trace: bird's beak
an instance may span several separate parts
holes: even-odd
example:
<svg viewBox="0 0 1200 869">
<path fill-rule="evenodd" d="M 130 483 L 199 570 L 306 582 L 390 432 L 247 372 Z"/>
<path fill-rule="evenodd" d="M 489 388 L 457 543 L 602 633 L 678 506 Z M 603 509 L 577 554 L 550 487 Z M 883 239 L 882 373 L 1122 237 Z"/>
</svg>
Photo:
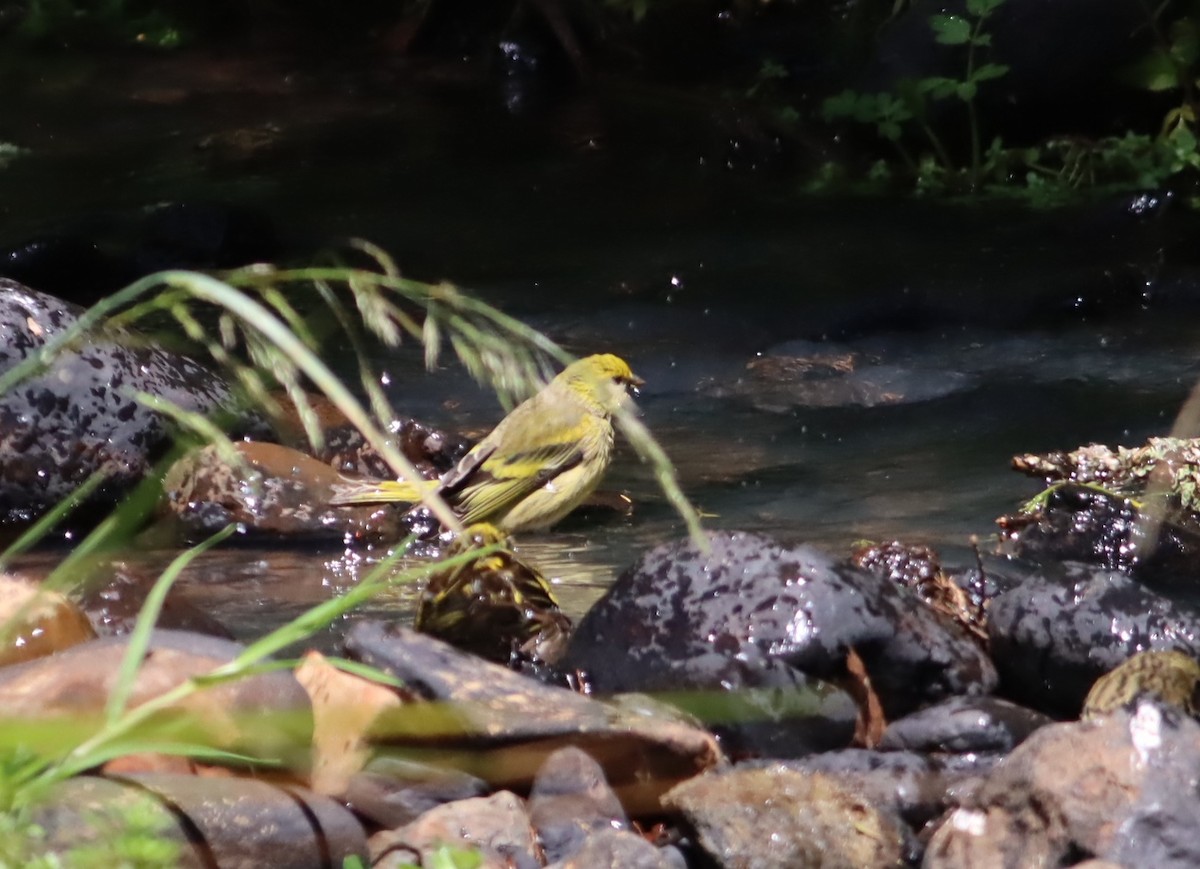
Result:
<svg viewBox="0 0 1200 869">
<path fill-rule="evenodd" d="M 627 391 L 633 398 L 640 398 L 641 393 L 639 388 L 645 384 L 645 381 L 641 378 L 635 375 L 631 375 L 627 383 Z"/>
</svg>

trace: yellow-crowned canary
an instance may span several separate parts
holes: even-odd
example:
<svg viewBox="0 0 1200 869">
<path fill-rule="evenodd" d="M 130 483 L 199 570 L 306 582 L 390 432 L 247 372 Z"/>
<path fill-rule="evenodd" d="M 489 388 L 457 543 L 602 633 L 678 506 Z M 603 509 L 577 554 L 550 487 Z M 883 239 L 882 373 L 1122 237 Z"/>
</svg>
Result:
<svg viewBox="0 0 1200 869">
<path fill-rule="evenodd" d="M 423 492 L 434 490 L 454 509 L 465 525 L 488 521 L 507 532 L 546 528 L 563 518 L 594 490 L 610 462 L 615 437 L 611 416 L 643 382 L 623 359 L 611 354 L 597 354 L 571 363 L 539 392 L 516 407 L 453 468 L 436 481 L 371 481 L 342 485 L 332 504 L 353 504 L 419 501 Z"/>
</svg>

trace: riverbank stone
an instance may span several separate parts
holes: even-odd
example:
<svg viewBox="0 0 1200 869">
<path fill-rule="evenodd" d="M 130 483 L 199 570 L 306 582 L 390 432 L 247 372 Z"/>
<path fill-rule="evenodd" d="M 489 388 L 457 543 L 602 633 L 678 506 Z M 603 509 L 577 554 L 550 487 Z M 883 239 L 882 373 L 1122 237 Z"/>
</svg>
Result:
<svg viewBox="0 0 1200 869">
<path fill-rule="evenodd" d="M 1076 563 L 1046 566 L 1028 576 L 1022 584 L 998 597 L 989 606 L 989 636 L 992 654 L 1002 677 L 1001 693 L 1008 698 L 1059 717 L 1076 717 L 1095 680 L 1139 651 L 1178 649 L 1194 656 L 1200 649 L 1200 607 L 1149 589 L 1123 573 Z"/>
<path fill-rule="evenodd" d="M 756 532 L 709 532 L 706 552 L 689 540 L 657 546 L 628 568 L 580 621 L 561 666 L 585 672 L 595 692 L 672 691 L 794 687 L 799 680 L 793 673 L 830 681 L 845 677 L 848 652 L 858 653 L 889 719 L 952 695 L 988 693 L 996 684 L 996 672 L 986 653 L 959 627 L 926 605 L 912 592 L 840 562 L 810 546 L 787 544 Z"/>
</svg>

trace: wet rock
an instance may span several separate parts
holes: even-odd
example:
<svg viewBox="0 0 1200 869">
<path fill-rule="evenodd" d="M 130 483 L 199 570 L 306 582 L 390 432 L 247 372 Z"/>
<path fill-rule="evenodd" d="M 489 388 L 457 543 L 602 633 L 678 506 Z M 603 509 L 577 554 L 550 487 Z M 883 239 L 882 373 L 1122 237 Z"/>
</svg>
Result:
<svg viewBox="0 0 1200 869">
<path fill-rule="evenodd" d="M 656 547 L 626 571 L 579 623 L 562 666 L 585 670 L 595 691 L 678 691 L 690 688 L 779 687 L 784 673 L 798 672 L 821 678 L 843 676 L 847 654 L 852 648 L 860 656 L 889 717 L 896 717 L 918 706 L 950 695 L 987 693 L 997 681 L 991 661 L 971 639 L 908 591 L 840 563 L 811 547 L 787 545 L 762 535 L 742 532 L 717 532 L 709 534 L 710 552 L 704 555 L 690 540 Z"/>
<path fill-rule="evenodd" d="M 145 392 L 203 416 L 218 417 L 232 407 L 231 389 L 220 377 L 186 357 L 149 346 L 131 332 L 110 330 L 85 338 L 80 346 L 59 356 L 43 374 L 27 379 L 0 398 L 0 519 L 17 522 L 35 517 L 70 494 L 94 472 L 104 471 L 108 479 L 91 501 L 96 505 L 110 505 L 141 479 L 167 444 L 172 429 L 165 418 L 134 400 L 134 392 Z M 66 330 L 82 312 L 78 307 L 0 277 L 0 372 L 8 371 Z"/>
<path fill-rule="evenodd" d="M 977 569 L 960 576 L 957 580 L 942 568 L 940 557 L 931 547 L 892 541 L 881 544 L 858 545 L 851 554 L 851 562 L 855 565 L 915 592 L 922 601 L 957 624 L 986 647 L 986 620 L 987 580 Z"/>
<path fill-rule="evenodd" d="M 798 771 L 825 774 L 875 807 L 900 817 L 915 829 L 943 813 L 962 793 L 970 793 L 999 760 L 999 755 L 931 755 L 905 751 L 883 751 L 860 749 L 846 749 L 789 761 L 784 766 Z M 751 766 L 769 763 L 764 761 L 747 764 Z"/>
<path fill-rule="evenodd" d="M 618 707 L 531 680 L 402 626 L 362 620 L 351 629 L 345 641 L 347 655 L 402 679 L 408 689 L 441 703 L 408 705 L 376 721 L 371 731 L 379 757 L 392 746 L 409 751 L 415 746 L 432 745 L 445 750 L 456 749 L 458 761 L 496 786 L 525 790 L 546 758 L 567 739 L 597 761 L 628 811 L 657 808 L 659 795 L 675 783 L 722 762 L 714 737 L 705 731 L 655 712 L 652 706 Z"/>
<path fill-rule="evenodd" d="M 1067 482 L 1044 492 L 1040 506 L 1036 511 L 1001 517 L 998 522 L 1004 533 L 1006 551 L 1034 562 L 1063 561 L 1080 561 L 1127 572 L 1146 582 L 1190 584 L 1200 563 L 1200 524 L 1195 515 L 1173 511 L 1160 523 L 1150 523 L 1128 498 Z"/>
<path fill-rule="evenodd" d="M 191 738 L 252 756 L 283 758 L 292 762 L 307 761 L 312 729 L 303 721 L 309 711 L 309 699 L 293 676 L 285 671 L 257 675 L 207 688 L 182 700 L 177 707 L 187 710 L 196 731 Z M 102 716 L 127 649 L 127 637 L 110 637 L 79 644 L 54 655 L 0 669 L 0 706 L 8 717 Z M 167 630 L 156 630 L 130 693 L 127 706 L 135 707 L 168 691 L 191 677 L 206 674 L 243 652 L 243 645 L 207 636 Z"/>
<path fill-rule="evenodd" d="M 680 851 L 672 846 L 658 848 L 635 833 L 619 830 L 599 830 L 590 835 L 579 850 L 566 859 L 549 863 L 546 869 L 687 869 L 687 863 Z"/>
<path fill-rule="evenodd" d="M 294 404 L 286 394 L 274 394 L 285 414 L 278 422 L 280 442 L 285 445 L 306 452 L 340 472 L 383 479 L 395 479 L 395 474 L 382 457 L 334 403 L 320 393 L 310 393 L 305 396 L 322 432 L 324 442 L 318 450 L 312 451 Z M 388 433 L 394 444 L 419 474 L 429 479 L 435 478 L 449 470 L 468 452 L 473 443 L 468 439 L 452 433 L 431 428 L 412 419 L 397 419 L 390 424 Z"/>
<path fill-rule="evenodd" d="M 510 867 L 514 869 L 536 869 L 543 865 L 536 838 L 522 801 L 511 792 L 501 791 L 488 797 L 464 800 L 440 806 L 425 813 L 401 829 L 376 833 L 369 842 L 372 865 L 376 867 L 399 867 L 407 862 L 431 867 L 435 851 L 444 846 L 475 848 L 481 852 L 485 866 Z"/>
<path fill-rule="evenodd" d="M 187 536 L 207 536 L 231 523 L 238 523 L 249 534 L 310 542 L 343 540 L 349 538 L 394 540 L 404 536 L 401 512 L 386 506 L 329 506 L 334 487 L 342 478 L 328 465 L 295 450 L 272 443 L 238 442 L 233 445 L 243 464 L 233 463 L 216 446 L 203 447 L 175 463 L 166 475 L 163 482 L 167 509 L 179 520 Z"/>
<path fill-rule="evenodd" d="M 12 576 L 0 575 L 0 666 L 26 661 L 55 653 L 94 638 L 95 634 L 87 618 L 76 605 L 57 592 L 46 590 L 34 583 Z"/>
<path fill-rule="evenodd" d="M 248 869 L 266 866 L 321 869 L 356 856 L 363 860 L 367 854 L 365 831 L 350 812 L 335 802 L 295 786 L 280 787 L 249 779 L 147 774 L 113 779 L 81 777 L 58 784 L 47 800 L 34 809 L 33 820 L 46 831 L 46 846 L 60 854 L 73 848 L 114 842 L 116 830 L 129 831 L 135 817 L 142 819 L 142 829 L 131 831 L 151 838 L 164 838 L 179 847 L 178 867 Z M 114 852 L 112 866 L 118 863 Z"/>
<path fill-rule="evenodd" d="M 1200 648 L 1200 609 L 1182 600 L 1176 601 L 1148 589 L 1121 573 L 1075 564 L 1048 566 L 1013 590 L 999 596 L 989 607 L 989 631 L 993 655 L 1002 676 L 1002 694 L 1016 701 L 1060 717 L 1077 717 L 1084 699 L 1095 680 L 1139 651 L 1180 649 L 1192 653 Z"/>
<path fill-rule="evenodd" d="M 118 561 L 108 567 L 108 577 L 86 581 L 79 593 L 80 604 L 98 634 L 103 636 L 127 634 L 132 630 L 148 594 L 158 579 L 161 571 L 139 563 Z M 194 632 L 232 640 L 232 635 L 220 622 L 188 600 L 184 592 L 176 585 L 169 590 L 156 623 L 159 628 Z"/>
<path fill-rule="evenodd" d="M 578 748 L 566 747 L 552 753 L 539 770 L 534 780 L 529 799 L 529 813 L 548 862 L 566 860 L 581 851 L 593 833 L 603 830 L 628 830 L 629 821 L 618 799 L 606 781 L 603 769 L 589 756 Z"/>
<path fill-rule="evenodd" d="M 1195 718 L 1200 712 L 1200 665 L 1194 657 L 1177 651 L 1148 651 L 1137 654 L 1097 680 L 1085 699 L 1081 719 L 1086 720 L 1110 714 L 1118 709 L 1133 706 L 1141 699 L 1149 698 L 1163 705 L 1172 706 Z"/>
<path fill-rule="evenodd" d="M 1037 729 L 1052 722 L 1051 718 L 1041 713 L 995 697 L 957 697 L 916 712 L 889 724 L 878 747 L 882 750 L 908 750 L 926 752 L 972 753 L 1008 753 Z"/>
<path fill-rule="evenodd" d="M 923 865 L 929 869 L 968 866 L 1063 865 L 1076 855 L 1091 855 L 1123 866 L 1186 867 L 1200 866 L 1200 801 L 1195 798 L 1195 783 L 1200 773 L 1200 724 L 1174 710 L 1164 710 L 1144 700 L 1132 714 L 1122 709 L 1096 722 L 1057 724 L 1041 729 L 999 764 L 971 799 L 951 813 L 931 839 Z"/>
<path fill-rule="evenodd" d="M 719 866 L 794 869 L 800 867 L 879 867 L 904 865 L 906 850 L 903 826 L 897 819 L 879 811 L 826 776 L 776 767 L 741 769 L 700 776 L 676 787 L 663 798 L 664 805 L 680 811 L 697 833 L 702 848 Z"/>
<path fill-rule="evenodd" d="M 356 813 L 382 828 L 389 829 L 404 826 L 426 812 L 443 804 L 487 795 L 486 783 L 471 774 L 437 765 L 429 765 L 397 758 L 380 758 L 370 762 L 365 770 L 351 777 L 341 797 Z"/>
</svg>

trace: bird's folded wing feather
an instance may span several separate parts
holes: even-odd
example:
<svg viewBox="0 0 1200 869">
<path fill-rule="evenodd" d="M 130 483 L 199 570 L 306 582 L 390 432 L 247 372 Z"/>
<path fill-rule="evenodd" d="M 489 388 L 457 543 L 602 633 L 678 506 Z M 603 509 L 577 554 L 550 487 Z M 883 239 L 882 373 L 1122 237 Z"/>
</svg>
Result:
<svg viewBox="0 0 1200 869">
<path fill-rule="evenodd" d="M 579 464 L 584 456 L 579 443 L 569 442 L 547 444 L 531 449 L 501 456 L 497 455 L 482 463 L 461 490 L 456 500 L 457 509 L 464 522 L 468 524 L 505 513 L 511 507 L 565 471 Z"/>
</svg>

